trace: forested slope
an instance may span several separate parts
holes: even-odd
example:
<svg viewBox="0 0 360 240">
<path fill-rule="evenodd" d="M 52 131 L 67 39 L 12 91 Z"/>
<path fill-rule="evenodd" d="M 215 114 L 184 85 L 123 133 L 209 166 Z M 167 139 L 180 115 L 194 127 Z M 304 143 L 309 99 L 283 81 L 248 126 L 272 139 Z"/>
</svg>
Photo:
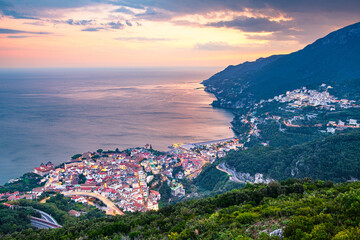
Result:
<svg viewBox="0 0 360 240">
<path fill-rule="evenodd" d="M 353 178 L 360 179 L 360 131 L 356 130 L 349 133 L 343 133 L 328 137 L 322 140 L 318 140 L 300 145 L 293 146 L 288 148 L 284 147 L 280 148 L 269 147 L 254 147 L 244 151 L 240 151 L 232 152 L 223 159 L 229 167 L 235 168 L 237 172 L 249 173 L 253 175 L 257 173 L 263 173 L 266 177 L 278 180 L 283 180 L 294 177 L 299 178 L 310 177 L 314 179 L 329 180 L 336 182 L 344 182 Z"/>
<path fill-rule="evenodd" d="M 269 237 L 269 232 L 282 228 L 284 239 L 358 239 L 360 232 L 360 183 L 345 183 L 335 186 L 330 182 L 319 181 L 315 182 L 308 179 L 300 180 L 295 179 L 279 183 L 248 185 L 243 189 L 236 190 L 209 198 L 182 202 L 172 206 L 161 208 L 158 212 L 152 211 L 144 213 L 137 213 L 121 216 L 96 219 L 91 221 L 84 221 L 77 224 L 54 230 L 35 230 L 29 229 L 12 235 L 4 239 L 105 239 L 120 239 L 124 237 L 132 239 L 279 239 L 275 237 Z"/>
</svg>

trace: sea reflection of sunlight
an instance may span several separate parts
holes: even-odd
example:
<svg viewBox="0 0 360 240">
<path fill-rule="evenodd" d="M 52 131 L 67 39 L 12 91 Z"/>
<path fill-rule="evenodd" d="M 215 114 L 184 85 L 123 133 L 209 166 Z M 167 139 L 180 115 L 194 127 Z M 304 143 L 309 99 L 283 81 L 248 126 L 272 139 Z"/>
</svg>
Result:
<svg viewBox="0 0 360 240">
<path fill-rule="evenodd" d="M 164 92 L 178 90 L 189 90 L 191 94 L 193 90 L 202 86 L 202 85 L 198 83 L 171 83 L 167 84 L 143 85 L 136 86 L 134 85 L 121 87 L 117 86 L 104 86 L 74 87 L 66 90 L 66 92 L 45 94 L 23 94 L 27 96 L 38 97 L 55 97 L 72 99 L 77 100 L 96 100 L 115 97 L 129 98 L 134 96 L 135 92 L 151 90 L 152 91 L 162 91 Z M 202 90 L 198 92 L 204 92 Z"/>
</svg>

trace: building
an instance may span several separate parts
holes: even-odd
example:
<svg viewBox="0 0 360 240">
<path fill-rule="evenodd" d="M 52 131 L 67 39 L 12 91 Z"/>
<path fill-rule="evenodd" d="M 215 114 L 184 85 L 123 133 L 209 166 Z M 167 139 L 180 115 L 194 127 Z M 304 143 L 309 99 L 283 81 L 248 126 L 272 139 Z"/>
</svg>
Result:
<svg viewBox="0 0 360 240">
<path fill-rule="evenodd" d="M 41 164 L 40 167 L 35 167 L 33 171 L 36 175 L 37 174 L 41 176 L 44 176 L 50 173 L 50 171 L 54 170 L 55 168 L 54 169 L 54 164 L 53 164 L 50 162 L 45 165 L 46 164 Z"/>
<path fill-rule="evenodd" d="M 327 127 L 327 132 L 333 134 L 335 133 L 335 128 L 329 127 Z"/>
<path fill-rule="evenodd" d="M 74 210 L 70 210 L 68 213 L 73 216 L 78 217 L 81 215 L 78 211 Z"/>
<path fill-rule="evenodd" d="M 177 183 L 174 179 L 171 183 L 170 187 L 171 189 L 171 194 L 174 196 L 185 195 L 185 190 L 182 184 L 181 183 Z"/>
<path fill-rule="evenodd" d="M 349 124 L 352 125 L 357 125 L 357 120 L 355 119 L 349 119 Z"/>
</svg>

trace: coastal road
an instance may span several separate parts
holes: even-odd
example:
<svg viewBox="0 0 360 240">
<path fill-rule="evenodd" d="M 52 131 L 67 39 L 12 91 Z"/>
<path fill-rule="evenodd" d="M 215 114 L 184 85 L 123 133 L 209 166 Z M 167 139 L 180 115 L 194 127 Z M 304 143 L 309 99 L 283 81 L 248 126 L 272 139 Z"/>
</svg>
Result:
<svg viewBox="0 0 360 240">
<path fill-rule="evenodd" d="M 224 162 L 216 166 L 217 169 L 221 171 L 226 173 L 231 176 L 230 179 L 230 181 L 232 181 L 240 183 L 246 183 L 243 181 L 239 180 L 236 176 L 236 172 L 232 170 L 225 167 L 225 163 Z"/>
<path fill-rule="evenodd" d="M 93 197 L 98 199 L 104 203 L 111 211 L 112 215 L 124 215 L 124 214 L 112 201 L 101 195 L 96 193 L 90 192 L 86 192 L 76 191 L 74 192 L 63 192 L 61 193 L 65 196 L 72 196 L 76 195 L 81 196 Z"/>
</svg>

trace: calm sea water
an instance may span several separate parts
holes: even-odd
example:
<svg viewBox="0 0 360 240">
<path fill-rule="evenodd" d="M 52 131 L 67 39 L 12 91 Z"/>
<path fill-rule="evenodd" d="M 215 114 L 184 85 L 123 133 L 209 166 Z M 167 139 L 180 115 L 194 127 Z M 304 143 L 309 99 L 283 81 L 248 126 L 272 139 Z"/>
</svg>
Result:
<svg viewBox="0 0 360 240">
<path fill-rule="evenodd" d="M 42 162 L 52 161 L 57 164 L 68 160 L 72 155 L 101 148 L 105 150 L 118 148 L 122 149 L 139 146 L 150 142 L 155 149 L 164 150 L 173 143 L 180 142 L 196 142 L 231 137 L 235 135 L 229 127 L 232 119 L 232 114 L 221 109 L 214 109 L 209 105 L 215 97 L 202 90 L 200 82 L 215 73 L 218 69 L 179 69 L 94 69 L 0 70 L 0 185 L 31 170 Z"/>
</svg>

